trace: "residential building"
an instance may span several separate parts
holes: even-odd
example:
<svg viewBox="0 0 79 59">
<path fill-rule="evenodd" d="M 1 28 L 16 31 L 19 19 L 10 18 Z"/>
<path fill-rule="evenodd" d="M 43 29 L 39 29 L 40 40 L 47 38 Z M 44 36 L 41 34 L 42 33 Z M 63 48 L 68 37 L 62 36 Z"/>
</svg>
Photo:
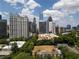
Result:
<svg viewBox="0 0 79 59">
<path fill-rule="evenodd" d="M 10 18 L 10 32 L 9 37 L 12 38 L 21 37 L 28 38 L 29 36 L 29 23 L 27 15 L 26 17 L 22 17 L 18 15 L 11 15 Z"/>
</svg>

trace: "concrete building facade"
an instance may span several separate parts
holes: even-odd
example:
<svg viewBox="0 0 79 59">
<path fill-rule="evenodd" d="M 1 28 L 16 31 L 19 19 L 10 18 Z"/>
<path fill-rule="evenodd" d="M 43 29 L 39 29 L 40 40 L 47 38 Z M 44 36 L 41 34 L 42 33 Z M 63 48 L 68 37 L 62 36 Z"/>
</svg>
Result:
<svg viewBox="0 0 79 59">
<path fill-rule="evenodd" d="M 12 15 L 10 17 L 10 32 L 9 37 L 12 38 L 21 37 L 28 38 L 29 36 L 29 31 L 28 28 L 29 30 L 28 26 L 29 22 L 28 21 L 28 17 L 21 17 L 17 15 L 16 16 Z"/>
</svg>

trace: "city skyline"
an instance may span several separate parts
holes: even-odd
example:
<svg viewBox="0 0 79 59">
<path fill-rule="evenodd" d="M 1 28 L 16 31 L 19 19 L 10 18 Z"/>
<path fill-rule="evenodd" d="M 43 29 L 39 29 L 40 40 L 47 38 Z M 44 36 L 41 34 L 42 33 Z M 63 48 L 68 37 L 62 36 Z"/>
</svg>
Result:
<svg viewBox="0 0 79 59">
<path fill-rule="evenodd" d="M 79 24 L 79 16 L 78 18 L 79 14 L 79 8 L 78 10 L 79 4 L 78 3 L 79 1 L 77 0 L 72 1 L 74 0 L 0 0 L 0 13 L 3 17 L 5 19 L 6 17 L 8 21 L 9 17 L 9 13 L 15 13 L 16 15 L 16 13 L 22 16 L 26 16 L 26 14 L 29 18 L 29 20 L 33 19 L 34 17 L 38 18 L 41 12 L 42 13 L 43 13 L 44 18 L 42 19 L 47 20 L 48 16 L 51 16 L 53 18 L 54 22 L 57 22 L 55 23 L 61 26 L 64 26 L 68 24 L 73 25 L 71 26 L 75 26 Z M 65 1 L 65 5 L 64 3 Z"/>
</svg>

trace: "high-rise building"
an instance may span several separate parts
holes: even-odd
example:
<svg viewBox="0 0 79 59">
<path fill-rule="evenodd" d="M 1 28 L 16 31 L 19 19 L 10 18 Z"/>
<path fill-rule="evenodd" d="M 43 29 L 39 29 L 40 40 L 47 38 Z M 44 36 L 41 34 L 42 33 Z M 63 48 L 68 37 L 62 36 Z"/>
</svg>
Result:
<svg viewBox="0 0 79 59">
<path fill-rule="evenodd" d="M 30 21 L 29 24 L 29 32 L 32 33 L 32 26 L 33 22 Z"/>
<path fill-rule="evenodd" d="M 67 25 L 67 29 L 71 29 L 71 25 Z"/>
<path fill-rule="evenodd" d="M 58 26 L 56 26 L 55 29 L 56 34 L 60 34 L 60 27 Z"/>
<path fill-rule="evenodd" d="M 64 27 L 60 27 L 60 34 L 61 34 L 65 32 L 65 28 Z"/>
<path fill-rule="evenodd" d="M 2 19 L 2 15 L 0 15 L 0 37 L 4 37 L 7 36 L 7 20 Z"/>
<path fill-rule="evenodd" d="M 29 37 L 29 24 L 28 17 L 23 17 L 16 15 L 11 15 L 10 18 L 10 35 L 9 33 L 10 38 L 22 37 L 27 38 Z"/>
<path fill-rule="evenodd" d="M 36 33 L 37 25 L 36 27 L 37 23 L 36 25 L 36 20 L 35 16 L 32 23 L 30 20 L 29 25 L 29 32 L 34 33 Z"/>
<path fill-rule="evenodd" d="M 0 21 L 2 19 L 2 15 L 0 15 Z"/>
<path fill-rule="evenodd" d="M 46 24 L 46 33 L 49 33 L 49 21 L 47 19 Z"/>
<path fill-rule="evenodd" d="M 39 22 L 39 33 L 51 33 L 55 34 L 55 23 L 53 21 L 51 16 L 45 21 L 43 21 Z"/>
<path fill-rule="evenodd" d="M 0 22 L 0 37 L 4 37 L 7 36 L 7 20 L 5 20 L 1 19 Z"/>
<path fill-rule="evenodd" d="M 49 16 L 48 21 L 51 22 L 53 21 L 51 16 Z"/>
<path fill-rule="evenodd" d="M 36 25 L 36 18 L 34 17 L 32 25 L 32 33 L 36 33 L 36 28 L 37 30 Z"/>
<path fill-rule="evenodd" d="M 47 21 L 48 21 L 49 25 L 48 23 L 49 27 L 49 33 L 51 33 L 55 34 L 55 23 L 53 21 L 52 17 L 50 16 Z"/>
<path fill-rule="evenodd" d="M 41 34 L 46 33 L 46 22 L 39 22 L 39 33 Z"/>
<path fill-rule="evenodd" d="M 40 13 L 39 18 L 39 20 L 43 20 L 43 13 Z"/>
<path fill-rule="evenodd" d="M 66 28 L 65 29 L 66 32 L 70 32 L 72 28 L 71 29 L 71 25 L 68 24 Z"/>
<path fill-rule="evenodd" d="M 53 22 L 52 25 L 53 23 L 52 28 L 52 33 L 55 34 L 56 34 L 55 29 L 56 24 Z"/>
</svg>

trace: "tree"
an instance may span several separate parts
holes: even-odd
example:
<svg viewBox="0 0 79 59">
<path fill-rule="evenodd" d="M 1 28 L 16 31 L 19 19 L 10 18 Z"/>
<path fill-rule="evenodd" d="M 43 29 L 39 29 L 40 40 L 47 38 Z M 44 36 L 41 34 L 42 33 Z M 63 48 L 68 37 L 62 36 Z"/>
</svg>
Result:
<svg viewBox="0 0 79 59">
<path fill-rule="evenodd" d="M 8 44 L 9 42 L 5 39 L 0 39 L 0 44 Z"/>
<path fill-rule="evenodd" d="M 79 55 L 68 49 L 69 48 L 65 46 L 61 46 L 58 48 L 62 51 L 63 59 L 79 59 L 78 55 L 79 57 Z"/>
<path fill-rule="evenodd" d="M 11 56 L 9 54 L 8 56 L 5 56 L 1 59 L 11 59 Z"/>
<path fill-rule="evenodd" d="M 30 54 L 23 52 L 20 53 L 12 58 L 13 59 L 33 59 L 33 58 Z"/>
<path fill-rule="evenodd" d="M 18 43 L 14 43 L 13 42 L 12 47 L 11 49 L 13 53 L 15 53 L 19 50 L 17 44 Z"/>
<path fill-rule="evenodd" d="M 31 53 L 32 50 L 34 46 L 34 43 L 31 41 L 27 41 L 20 50 L 21 50 L 21 52 Z"/>
<path fill-rule="evenodd" d="M 40 40 L 36 42 L 36 45 L 53 45 L 54 43 L 55 42 L 51 39 L 52 40 Z"/>
</svg>

